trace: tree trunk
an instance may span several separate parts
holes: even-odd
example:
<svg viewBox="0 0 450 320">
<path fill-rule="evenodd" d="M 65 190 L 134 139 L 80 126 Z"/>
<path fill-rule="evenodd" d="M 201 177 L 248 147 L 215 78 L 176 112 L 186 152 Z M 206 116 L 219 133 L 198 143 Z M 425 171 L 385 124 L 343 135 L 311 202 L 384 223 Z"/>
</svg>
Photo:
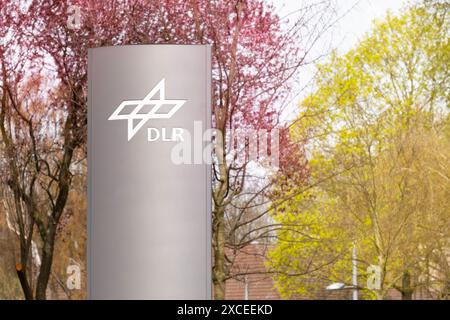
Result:
<svg viewBox="0 0 450 320">
<path fill-rule="evenodd" d="M 74 129 L 76 114 L 76 105 L 75 102 L 68 116 L 64 128 L 64 150 L 60 173 L 58 179 L 58 185 L 59 191 L 50 219 L 48 223 L 48 227 L 42 240 L 43 240 L 42 261 L 36 287 L 36 299 L 41 300 L 46 300 L 46 288 L 47 288 L 52 266 L 55 241 L 57 228 L 60 218 L 63 213 L 68 197 L 71 180 L 70 166 L 72 162 L 73 153 L 78 142 L 74 136 Z M 74 102 L 77 97 L 74 96 Z"/>
<path fill-rule="evenodd" d="M 214 202 L 213 216 L 212 220 L 213 243 L 212 247 L 213 249 L 214 263 L 212 273 L 213 283 L 214 299 L 219 300 L 225 299 L 225 282 L 227 274 L 226 275 L 225 256 L 225 245 L 226 241 L 225 236 L 225 210 L 227 203 L 227 196 L 229 196 L 229 179 L 227 167 L 225 147 L 226 143 L 225 138 L 225 122 L 218 121 L 218 127 L 222 135 L 218 140 L 215 150 L 218 161 L 218 183 L 212 194 Z"/>
<path fill-rule="evenodd" d="M 56 224 L 51 224 L 48 229 L 47 236 L 44 243 L 42 253 L 42 259 L 36 286 L 36 296 L 35 294 L 37 300 L 46 300 L 46 291 L 50 275 L 53 259 L 54 245 L 56 233 Z"/>
<path fill-rule="evenodd" d="M 225 245 L 224 222 L 224 212 L 223 208 L 217 208 L 214 215 L 214 220 L 213 224 L 214 236 L 213 242 L 214 256 L 213 278 L 214 294 L 214 300 L 221 300 L 225 299 Z"/>
<path fill-rule="evenodd" d="M 403 274 L 402 279 L 402 291 L 401 289 L 402 300 L 412 300 L 414 291 L 412 287 L 411 286 L 411 277 L 409 271 L 405 271 Z"/>
<path fill-rule="evenodd" d="M 26 269 L 21 263 L 17 263 L 15 267 L 21 286 L 24 296 L 26 300 L 33 300 L 33 294 L 28 281 L 26 274 Z"/>
</svg>

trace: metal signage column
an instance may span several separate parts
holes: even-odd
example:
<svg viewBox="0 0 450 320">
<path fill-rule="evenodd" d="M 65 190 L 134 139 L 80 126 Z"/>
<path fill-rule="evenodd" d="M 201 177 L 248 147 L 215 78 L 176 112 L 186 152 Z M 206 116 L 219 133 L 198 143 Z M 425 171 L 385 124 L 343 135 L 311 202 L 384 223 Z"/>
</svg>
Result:
<svg viewBox="0 0 450 320">
<path fill-rule="evenodd" d="M 211 299 L 211 188 L 210 165 L 198 159 L 182 162 L 173 159 L 174 148 L 183 141 L 192 146 L 192 154 L 185 152 L 184 159 L 194 158 L 195 148 L 204 131 L 210 127 L 211 107 L 211 46 L 189 45 L 138 45 L 89 49 L 89 80 L 88 151 L 89 199 L 88 212 L 88 289 L 90 299 Z M 202 146 L 208 143 L 200 139 Z"/>
</svg>

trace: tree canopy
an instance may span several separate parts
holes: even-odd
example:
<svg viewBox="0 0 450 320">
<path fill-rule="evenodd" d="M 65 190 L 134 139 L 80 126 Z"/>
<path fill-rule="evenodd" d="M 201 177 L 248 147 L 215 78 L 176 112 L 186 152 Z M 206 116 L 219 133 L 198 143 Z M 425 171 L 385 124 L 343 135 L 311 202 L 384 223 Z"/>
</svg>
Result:
<svg viewBox="0 0 450 320">
<path fill-rule="evenodd" d="M 441 298 L 449 294 L 449 277 L 450 165 L 449 116 L 449 72 L 450 54 L 448 4 L 436 3 L 410 6 L 396 17 L 389 13 L 383 21 L 375 21 L 372 31 L 365 36 L 354 49 L 343 55 L 333 53 L 327 62 L 319 65 L 313 92 L 302 101 L 298 118 L 292 125 L 292 131 L 297 141 L 306 145 L 310 177 L 304 186 L 280 186 L 278 191 L 293 194 L 292 202 L 273 202 L 274 219 L 280 222 L 294 224 L 291 231 L 283 231 L 271 255 L 270 266 L 277 271 L 277 286 L 285 297 L 318 297 L 326 286 L 334 282 L 341 282 L 351 286 L 351 247 L 356 243 L 360 286 L 365 298 L 384 298 L 390 289 L 398 289 L 404 298 L 410 298 L 413 292 L 420 289 Z M 381 286 L 373 291 L 366 287 L 367 267 L 371 265 L 380 266 Z"/>
</svg>

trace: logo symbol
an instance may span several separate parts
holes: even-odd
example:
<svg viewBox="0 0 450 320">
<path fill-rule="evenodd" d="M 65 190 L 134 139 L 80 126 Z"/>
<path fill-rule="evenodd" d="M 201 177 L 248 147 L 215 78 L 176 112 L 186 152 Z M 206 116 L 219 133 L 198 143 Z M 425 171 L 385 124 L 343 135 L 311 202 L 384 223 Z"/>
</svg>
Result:
<svg viewBox="0 0 450 320">
<path fill-rule="evenodd" d="M 170 100 L 165 98 L 165 81 L 164 77 L 142 100 L 124 100 L 107 120 L 128 120 L 128 141 L 142 128 L 149 119 L 170 119 L 188 100 Z M 157 112 L 165 105 L 172 105 L 173 107 L 167 112 Z M 129 113 L 121 113 L 127 106 L 137 106 Z M 159 92 L 159 99 L 154 98 Z M 146 110 L 147 106 L 151 106 L 150 109 Z"/>
</svg>

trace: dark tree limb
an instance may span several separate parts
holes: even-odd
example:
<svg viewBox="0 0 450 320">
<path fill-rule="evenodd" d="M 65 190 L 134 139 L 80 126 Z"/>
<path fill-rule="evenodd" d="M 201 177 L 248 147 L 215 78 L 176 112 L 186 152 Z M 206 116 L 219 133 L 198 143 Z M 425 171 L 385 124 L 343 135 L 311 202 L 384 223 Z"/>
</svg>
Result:
<svg viewBox="0 0 450 320">
<path fill-rule="evenodd" d="M 21 263 L 17 263 L 15 267 L 17 274 L 18 277 L 26 300 L 33 300 L 33 294 L 26 276 L 26 270 Z"/>
</svg>

